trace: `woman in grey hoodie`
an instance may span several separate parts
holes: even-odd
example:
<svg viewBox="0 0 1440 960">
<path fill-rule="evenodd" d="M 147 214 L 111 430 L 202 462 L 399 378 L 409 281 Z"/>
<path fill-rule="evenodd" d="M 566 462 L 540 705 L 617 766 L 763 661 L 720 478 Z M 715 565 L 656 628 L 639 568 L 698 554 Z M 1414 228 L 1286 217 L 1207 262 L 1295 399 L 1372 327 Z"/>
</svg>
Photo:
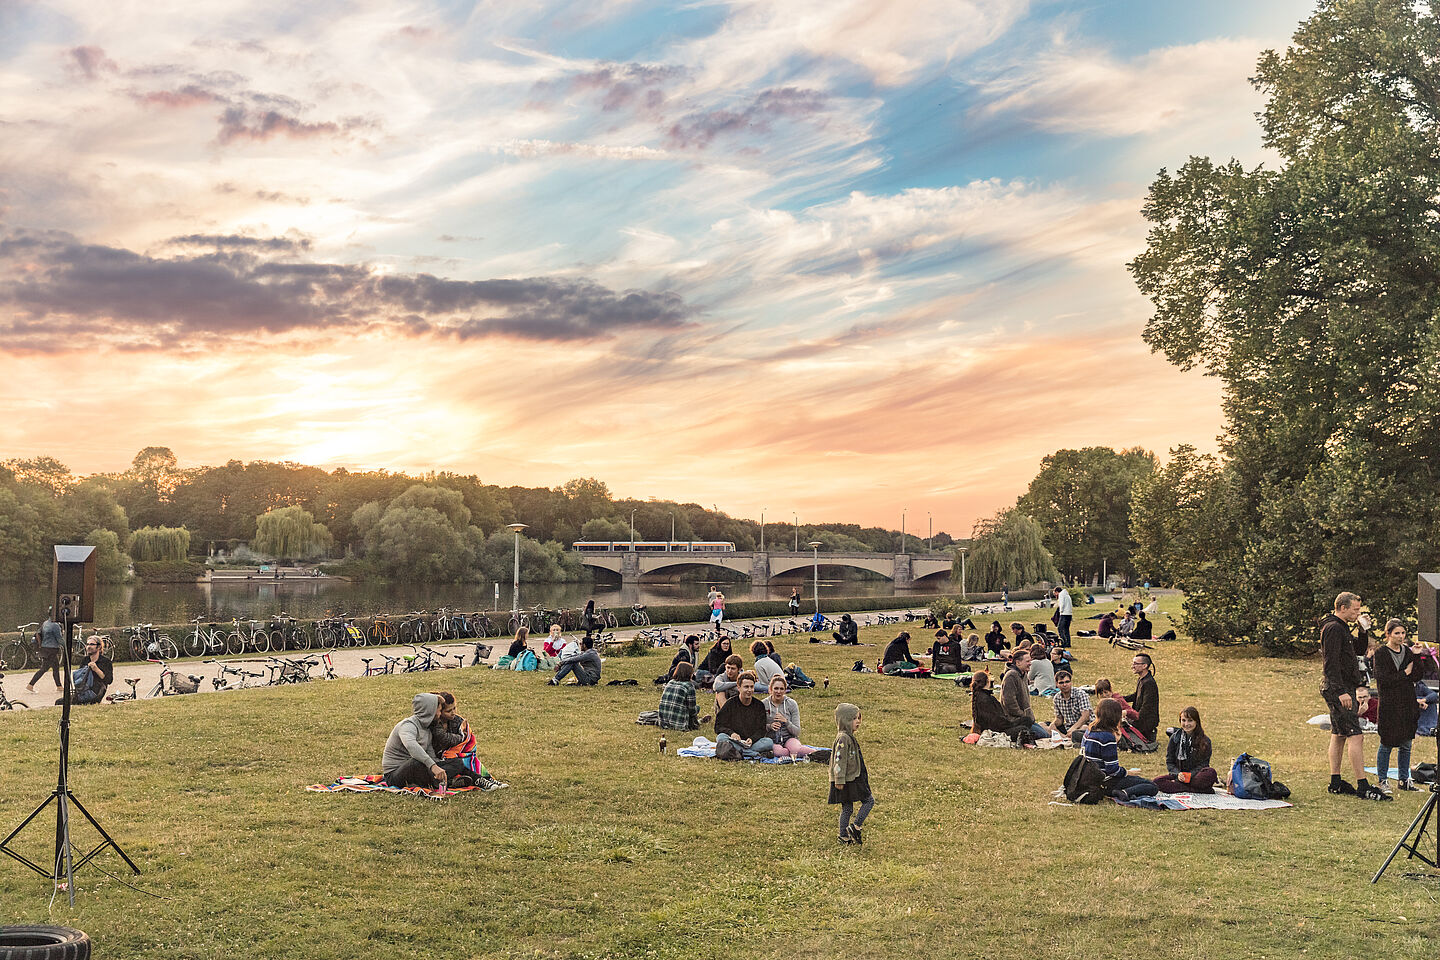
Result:
<svg viewBox="0 0 1440 960">
<path fill-rule="evenodd" d="M 433 693 L 417 693 L 412 700 L 412 716 L 403 719 L 394 726 L 385 745 L 382 757 L 382 772 L 385 783 L 395 787 L 418 786 L 427 788 L 444 787 L 448 776 L 439 764 L 432 738 L 432 727 L 440 710 L 441 698 Z"/>
</svg>

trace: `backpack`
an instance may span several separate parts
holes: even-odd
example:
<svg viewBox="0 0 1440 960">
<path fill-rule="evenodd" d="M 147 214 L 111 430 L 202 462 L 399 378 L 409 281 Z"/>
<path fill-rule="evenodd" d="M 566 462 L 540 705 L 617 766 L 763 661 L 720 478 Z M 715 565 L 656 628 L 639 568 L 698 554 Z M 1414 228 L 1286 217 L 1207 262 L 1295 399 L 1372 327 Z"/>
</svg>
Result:
<svg viewBox="0 0 1440 960">
<path fill-rule="evenodd" d="M 1117 739 L 1119 749 L 1140 753 L 1150 753 L 1158 751 L 1158 742 L 1150 741 L 1129 721 L 1122 721 L 1119 728 L 1119 735 Z"/>
<path fill-rule="evenodd" d="M 513 659 L 510 665 L 510 670 L 521 671 L 537 671 L 539 663 L 538 658 L 532 650 L 526 650 Z"/>
<path fill-rule="evenodd" d="M 1065 796 L 1071 802 L 1081 804 L 1098 804 L 1103 795 L 1104 774 L 1099 765 L 1089 760 L 1082 754 L 1075 757 L 1065 775 L 1063 785 Z"/>
<path fill-rule="evenodd" d="M 1233 762 L 1230 775 L 1231 789 L 1234 796 L 1243 799 L 1287 799 L 1290 795 L 1290 790 L 1283 783 L 1272 780 L 1272 770 L 1270 764 L 1243 752 Z"/>
<path fill-rule="evenodd" d="M 731 740 L 727 739 L 718 743 L 715 749 L 715 759 L 725 761 L 737 761 L 742 759 L 742 753 L 738 745 Z"/>
</svg>

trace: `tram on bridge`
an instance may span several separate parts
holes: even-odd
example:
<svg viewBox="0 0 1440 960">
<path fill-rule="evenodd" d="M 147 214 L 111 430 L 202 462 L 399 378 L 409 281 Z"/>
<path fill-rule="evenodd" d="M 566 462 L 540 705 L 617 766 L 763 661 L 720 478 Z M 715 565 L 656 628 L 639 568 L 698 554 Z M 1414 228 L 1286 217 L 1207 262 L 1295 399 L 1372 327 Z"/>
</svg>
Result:
<svg viewBox="0 0 1440 960">
<path fill-rule="evenodd" d="M 577 552 L 587 553 L 631 551 L 649 553 L 698 553 L 735 552 L 734 542 L 706 541 L 626 541 L 579 541 L 572 543 L 572 549 Z"/>
</svg>

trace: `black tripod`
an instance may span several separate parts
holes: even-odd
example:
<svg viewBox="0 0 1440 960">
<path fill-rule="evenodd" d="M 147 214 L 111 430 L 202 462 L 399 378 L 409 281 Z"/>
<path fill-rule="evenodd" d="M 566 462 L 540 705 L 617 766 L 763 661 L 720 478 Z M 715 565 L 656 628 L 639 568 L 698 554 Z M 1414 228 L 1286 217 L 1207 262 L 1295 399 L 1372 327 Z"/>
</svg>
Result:
<svg viewBox="0 0 1440 960">
<path fill-rule="evenodd" d="M 1432 868 L 1440 869 L 1440 821 L 1432 827 L 1432 821 L 1440 804 L 1440 781 L 1430 784 L 1430 796 L 1396 845 L 1372 879 L 1372 884 L 1376 883 L 1402 849 L 1408 851 L 1407 860 L 1413 858 L 1421 860 Z M 1435 850 L 1433 859 L 1420 851 L 1421 843 L 1428 828 L 1434 835 Z M 1437 757 L 1440 757 L 1440 737 L 1437 737 Z"/>
<path fill-rule="evenodd" d="M 63 641 L 62 648 L 63 680 L 63 701 L 60 725 L 60 749 L 57 788 L 0 843 L 0 851 L 30 868 L 42 876 L 50 878 L 57 889 L 62 887 L 67 891 L 69 906 L 74 906 L 73 872 L 108 847 L 112 847 L 137 876 L 141 872 L 125 853 L 81 803 L 68 786 L 68 760 L 71 704 L 73 691 L 71 671 L 71 647 L 74 625 L 67 609 L 62 608 Z M 53 864 L 48 870 L 11 848 L 9 844 L 53 802 L 57 813 Z M 70 808 L 72 803 L 104 839 L 94 848 L 76 860 L 70 837 Z"/>
</svg>

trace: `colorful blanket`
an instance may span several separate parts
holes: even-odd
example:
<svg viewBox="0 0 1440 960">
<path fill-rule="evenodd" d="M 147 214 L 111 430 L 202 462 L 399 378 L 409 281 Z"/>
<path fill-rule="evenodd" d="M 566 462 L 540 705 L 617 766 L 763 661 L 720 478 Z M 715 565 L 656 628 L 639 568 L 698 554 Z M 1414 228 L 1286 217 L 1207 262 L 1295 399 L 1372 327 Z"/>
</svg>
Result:
<svg viewBox="0 0 1440 960">
<path fill-rule="evenodd" d="M 716 743 L 702 736 L 695 738 L 691 746 L 676 749 L 677 756 L 697 758 L 715 758 Z M 779 758 L 767 757 L 748 761 L 769 764 L 788 764 L 800 762 L 798 758 L 791 757 Z"/>
<path fill-rule="evenodd" d="M 1205 809 L 1224 810 L 1268 810 L 1292 807 L 1291 803 L 1279 800 L 1242 799 L 1226 793 L 1200 794 L 1185 793 L 1167 794 L 1162 793 L 1152 797 L 1143 797 L 1127 802 L 1115 801 L 1123 805 L 1148 809 L 1189 810 Z"/>
<path fill-rule="evenodd" d="M 403 788 L 391 786 L 385 783 L 380 775 L 366 775 L 353 777 L 342 777 L 333 783 L 309 785 L 305 789 L 310 792 L 352 792 L 363 793 L 380 792 L 418 796 L 434 799 L 442 799 L 451 794 L 474 791 L 480 789 L 474 786 L 449 789 L 442 791 L 412 786 Z"/>
</svg>

